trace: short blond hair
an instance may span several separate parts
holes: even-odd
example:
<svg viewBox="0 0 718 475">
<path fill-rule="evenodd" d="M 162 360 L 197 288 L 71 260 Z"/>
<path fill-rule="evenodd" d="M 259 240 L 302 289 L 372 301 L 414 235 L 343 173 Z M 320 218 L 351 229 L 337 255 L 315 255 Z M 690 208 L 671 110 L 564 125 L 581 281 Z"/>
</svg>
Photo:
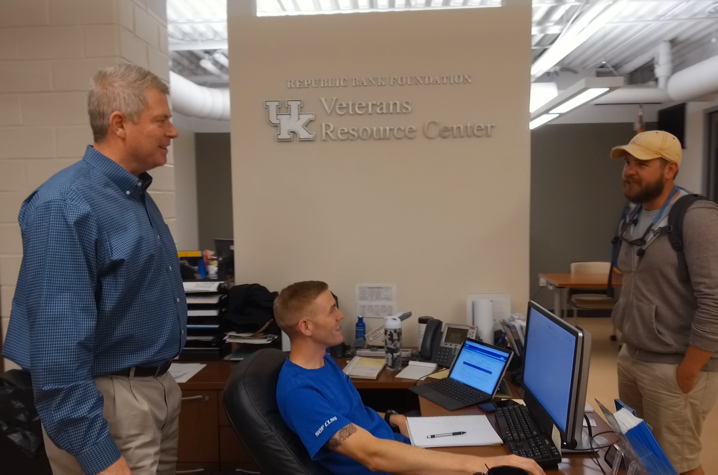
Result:
<svg viewBox="0 0 718 475">
<path fill-rule="evenodd" d="M 273 306 L 275 319 L 280 329 L 290 336 L 293 336 L 296 332 L 299 321 L 305 316 L 307 311 L 320 295 L 328 289 L 328 284 L 320 281 L 306 281 L 295 283 L 283 289 L 275 301 Z"/>
<path fill-rule="evenodd" d="M 97 144 L 105 139 L 108 132 L 110 117 L 114 112 L 120 112 L 130 119 L 133 123 L 137 123 L 142 113 L 148 105 L 144 92 L 149 89 L 155 89 L 169 96 L 169 87 L 157 76 L 144 68 L 131 64 L 123 63 L 115 66 L 101 69 L 92 77 L 90 89 L 88 95 L 88 112 L 94 140 Z"/>
</svg>

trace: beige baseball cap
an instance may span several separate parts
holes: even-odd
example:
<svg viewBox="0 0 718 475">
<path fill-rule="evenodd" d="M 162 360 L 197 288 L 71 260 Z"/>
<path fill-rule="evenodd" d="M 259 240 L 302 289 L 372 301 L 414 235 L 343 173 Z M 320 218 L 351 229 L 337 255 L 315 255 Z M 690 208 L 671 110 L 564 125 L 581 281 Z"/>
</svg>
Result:
<svg viewBox="0 0 718 475">
<path fill-rule="evenodd" d="M 612 148 L 611 158 L 616 159 L 623 157 L 629 154 L 640 160 L 651 160 L 661 157 L 670 162 L 675 162 L 679 167 L 682 159 L 682 148 L 679 140 L 673 135 L 664 131 L 649 131 L 640 133 L 633 137 L 629 144 Z"/>
</svg>

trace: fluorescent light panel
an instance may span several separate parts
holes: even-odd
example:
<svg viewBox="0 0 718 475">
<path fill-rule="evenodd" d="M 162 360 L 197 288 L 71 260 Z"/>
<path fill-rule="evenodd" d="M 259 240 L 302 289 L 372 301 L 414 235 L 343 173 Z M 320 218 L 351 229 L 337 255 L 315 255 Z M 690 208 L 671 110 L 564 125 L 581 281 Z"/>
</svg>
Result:
<svg viewBox="0 0 718 475">
<path fill-rule="evenodd" d="M 560 116 L 557 114 L 552 114 L 548 113 L 541 116 L 529 122 L 529 129 L 533 130 L 534 129 Z"/>
<path fill-rule="evenodd" d="M 351 13 L 426 10 L 501 7 L 503 0 L 409 0 L 396 0 L 392 3 L 388 0 L 330 0 L 268 0 L 256 0 L 256 11 L 258 16 L 282 16 Z M 244 0 L 230 0 L 234 1 L 246 1 Z"/>
<path fill-rule="evenodd" d="M 587 77 L 578 81 L 561 92 L 555 97 L 534 110 L 531 110 L 531 119 L 537 118 L 546 113 L 564 113 L 576 108 L 581 104 L 589 103 L 593 99 L 625 85 L 625 79 L 622 77 Z M 535 82 L 532 86 L 532 92 L 537 87 Z"/>
<path fill-rule="evenodd" d="M 550 83 L 532 83 L 530 93 L 530 105 L 529 109 L 532 114 L 534 112 L 555 98 L 558 94 L 557 84 L 552 82 Z"/>
<path fill-rule="evenodd" d="M 551 114 L 560 114 L 568 112 L 573 109 L 609 91 L 609 88 L 593 88 L 587 90 L 568 101 L 555 108 L 550 111 Z"/>
</svg>

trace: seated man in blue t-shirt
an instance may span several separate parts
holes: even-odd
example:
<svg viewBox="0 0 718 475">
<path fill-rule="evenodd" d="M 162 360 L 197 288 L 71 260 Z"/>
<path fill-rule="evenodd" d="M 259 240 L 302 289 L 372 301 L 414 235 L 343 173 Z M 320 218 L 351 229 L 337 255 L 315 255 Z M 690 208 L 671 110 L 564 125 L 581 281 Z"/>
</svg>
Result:
<svg viewBox="0 0 718 475">
<path fill-rule="evenodd" d="M 282 290 L 273 307 L 277 323 L 290 338 L 292 347 L 291 352 L 280 373 L 276 395 L 280 413 L 288 425 L 301 439 L 313 460 L 318 461 L 334 474 L 368 474 L 375 472 L 402 474 L 428 473 L 433 474 L 473 474 L 494 466 L 507 465 L 520 467 L 535 475 L 544 475 L 543 471 L 533 460 L 512 456 L 484 458 L 425 450 L 411 445 L 407 437 L 406 416 L 391 415 L 389 422 L 399 428 L 402 434 L 395 434 L 384 416 L 365 406 L 351 381 L 326 352 L 327 348 L 337 345 L 343 341 L 340 325 L 343 315 L 337 307 L 335 299 L 324 282 L 298 282 Z"/>
</svg>

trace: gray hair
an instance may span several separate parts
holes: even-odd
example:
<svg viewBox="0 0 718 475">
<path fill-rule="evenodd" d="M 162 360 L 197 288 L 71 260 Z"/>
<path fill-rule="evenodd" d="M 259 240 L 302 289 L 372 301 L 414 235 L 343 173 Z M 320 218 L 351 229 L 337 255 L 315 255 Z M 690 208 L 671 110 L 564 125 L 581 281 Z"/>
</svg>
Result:
<svg viewBox="0 0 718 475">
<path fill-rule="evenodd" d="M 157 76 L 144 68 L 131 64 L 123 63 L 116 66 L 102 69 L 95 73 L 91 81 L 91 87 L 88 94 L 88 113 L 95 143 L 105 140 L 108 132 L 110 116 L 115 112 L 121 112 L 135 124 L 147 106 L 147 101 L 143 92 L 149 89 L 155 89 L 167 95 L 169 94 L 169 87 Z"/>
</svg>

